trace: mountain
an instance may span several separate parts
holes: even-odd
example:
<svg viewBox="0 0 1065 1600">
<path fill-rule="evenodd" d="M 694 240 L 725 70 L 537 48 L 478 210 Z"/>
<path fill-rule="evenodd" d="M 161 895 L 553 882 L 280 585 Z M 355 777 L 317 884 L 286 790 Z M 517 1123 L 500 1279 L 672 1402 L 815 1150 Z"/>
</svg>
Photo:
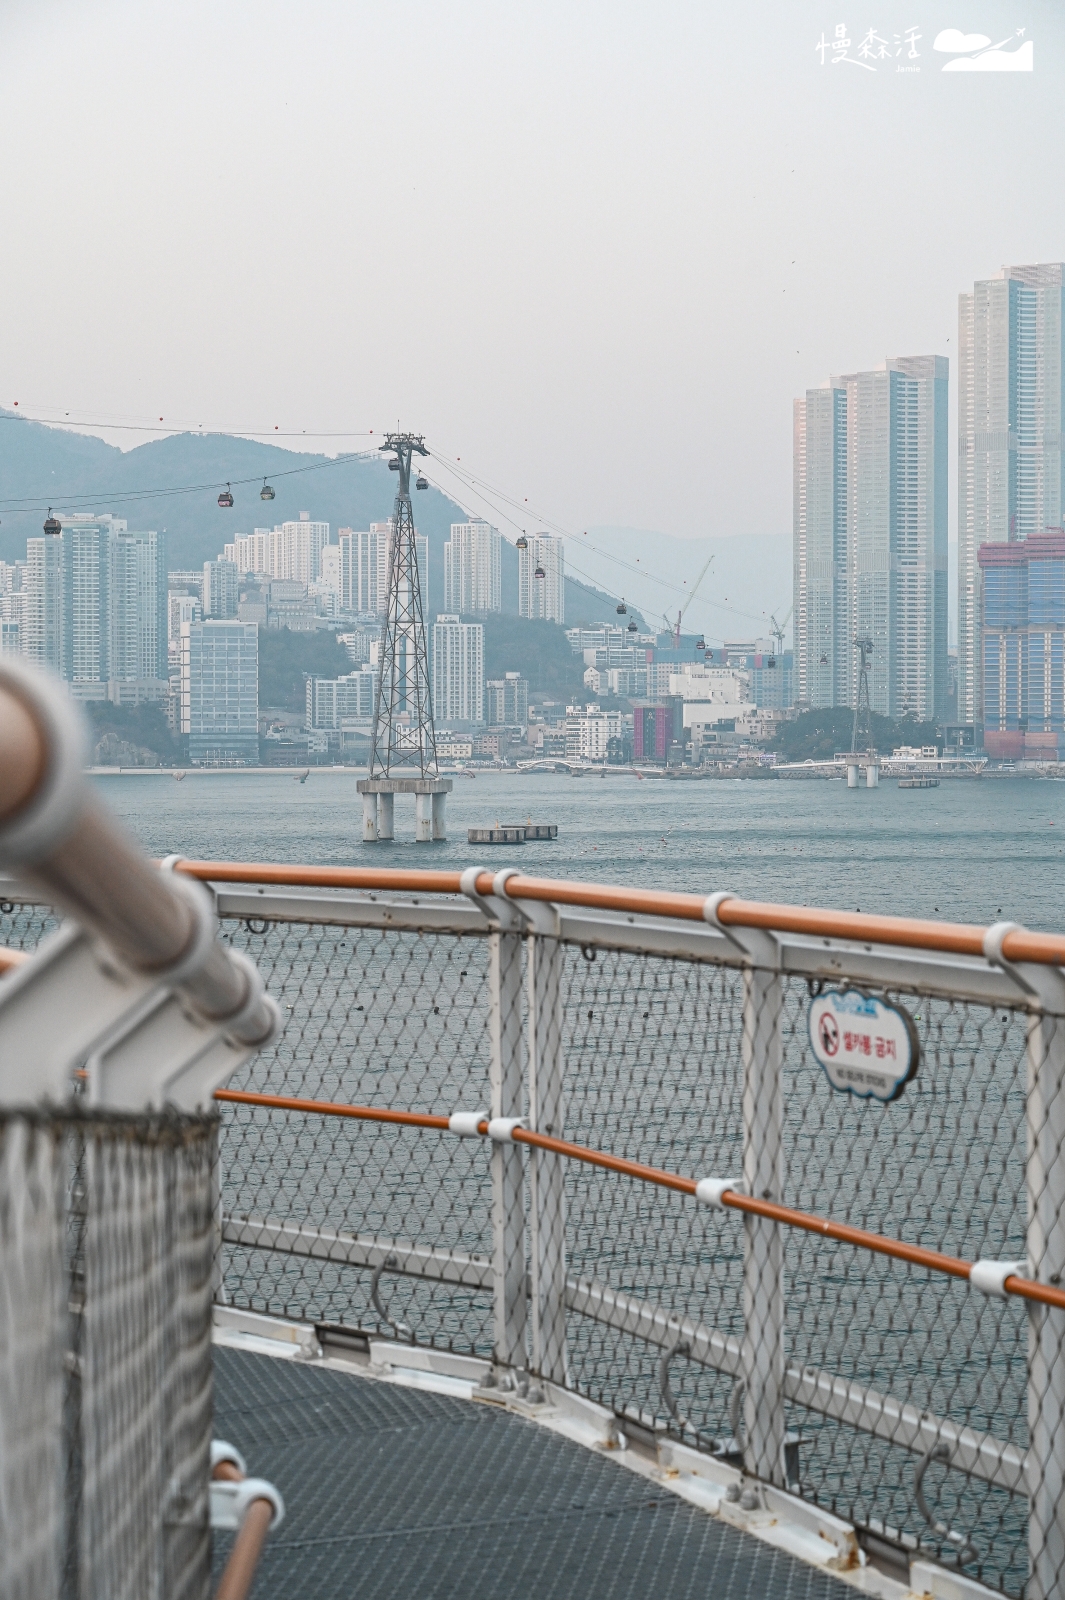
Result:
<svg viewBox="0 0 1065 1600">
<path fill-rule="evenodd" d="M 26 537 L 38 535 L 50 504 L 65 513 L 82 510 L 125 517 L 131 528 L 165 530 L 170 570 L 199 567 L 239 534 L 299 518 L 301 510 L 329 523 L 333 539 L 339 527 L 359 528 L 390 518 L 396 484 L 384 458 L 370 453 L 336 457 L 303 453 L 229 435 L 177 434 L 124 451 L 94 437 L 28 421 L 12 411 L 0 410 L 0 560 L 24 558 Z M 413 497 L 417 529 L 429 538 L 430 610 L 443 608 L 444 548 L 452 522 L 468 520 L 465 509 L 433 487 Z M 590 583 L 566 580 L 567 623 L 615 621 L 615 600 Z M 516 615 L 518 558 L 512 543 L 503 539 L 503 610 Z M 229 482 L 235 501 L 233 509 L 220 509 L 216 497 Z M 264 478 L 275 488 L 275 500 L 265 503 L 258 497 Z"/>
</svg>

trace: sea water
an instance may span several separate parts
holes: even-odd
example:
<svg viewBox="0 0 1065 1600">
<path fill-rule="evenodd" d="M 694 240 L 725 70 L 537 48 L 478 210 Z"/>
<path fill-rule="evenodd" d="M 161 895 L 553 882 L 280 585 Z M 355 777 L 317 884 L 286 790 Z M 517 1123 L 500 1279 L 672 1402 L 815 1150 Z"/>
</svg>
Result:
<svg viewBox="0 0 1065 1600">
<path fill-rule="evenodd" d="M 1023 778 L 944 780 L 936 790 L 899 790 L 890 778 L 874 790 L 850 790 L 839 780 L 740 780 L 682 781 L 619 775 L 581 777 L 490 772 L 456 777 L 447 804 L 447 842 L 415 845 L 414 797 L 396 797 L 394 842 L 362 843 L 362 804 L 353 770 L 313 769 L 303 784 L 292 774 L 190 773 L 181 783 L 164 776 L 115 776 L 96 779 L 100 793 L 151 854 L 262 862 L 444 868 L 517 866 L 532 874 L 707 893 L 728 888 L 747 898 L 982 923 L 1008 918 L 1036 928 L 1058 929 L 1065 920 L 1061 897 L 1065 859 L 1065 783 Z M 469 845 L 466 829 L 529 819 L 558 824 L 558 840 L 506 847 Z"/>
</svg>

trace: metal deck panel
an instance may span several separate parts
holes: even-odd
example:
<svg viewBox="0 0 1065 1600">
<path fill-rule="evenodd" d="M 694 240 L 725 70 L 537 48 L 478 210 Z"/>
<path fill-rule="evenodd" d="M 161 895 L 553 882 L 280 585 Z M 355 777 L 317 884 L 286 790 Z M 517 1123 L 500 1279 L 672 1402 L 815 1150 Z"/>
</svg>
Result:
<svg viewBox="0 0 1065 1600">
<path fill-rule="evenodd" d="M 265 1548 L 253 1599 L 376 1600 L 532 1600 L 689 1600 L 847 1600 L 854 1592 L 832 1577 L 698 1510 L 606 1458 L 502 1410 L 258 1354 L 215 1348 L 215 1434 L 243 1450 L 251 1473 L 274 1481 L 286 1499 L 287 1519 Z M 215 1537 L 216 1574 L 229 1550 L 228 1536 Z"/>
</svg>

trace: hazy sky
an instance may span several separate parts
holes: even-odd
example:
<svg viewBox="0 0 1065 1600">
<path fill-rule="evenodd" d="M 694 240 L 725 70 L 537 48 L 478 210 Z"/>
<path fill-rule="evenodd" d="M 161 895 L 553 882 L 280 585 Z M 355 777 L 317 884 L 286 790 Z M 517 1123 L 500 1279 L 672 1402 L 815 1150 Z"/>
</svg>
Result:
<svg viewBox="0 0 1065 1600">
<path fill-rule="evenodd" d="M 573 530 L 597 523 L 696 534 L 786 532 L 791 522 L 791 399 L 827 374 L 922 350 L 950 355 L 953 406 L 958 291 L 1006 263 L 1065 258 L 1065 211 L 1060 180 L 1065 13 L 1058 0 L 754 4 L 406 3 L 46 0 L 0 5 L 0 238 L 0 402 L 35 414 L 245 430 L 380 430 L 396 422 L 425 432 L 430 445 Z M 945 27 L 1034 42 L 1034 73 L 947 73 L 931 42 Z M 843 22 L 852 49 L 874 28 L 890 50 L 874 73 L 850 61 L 822 66 L 816 46 Z M 917 58 L 894 57 L 895 36 L 915 27 Z"/>
</svg>

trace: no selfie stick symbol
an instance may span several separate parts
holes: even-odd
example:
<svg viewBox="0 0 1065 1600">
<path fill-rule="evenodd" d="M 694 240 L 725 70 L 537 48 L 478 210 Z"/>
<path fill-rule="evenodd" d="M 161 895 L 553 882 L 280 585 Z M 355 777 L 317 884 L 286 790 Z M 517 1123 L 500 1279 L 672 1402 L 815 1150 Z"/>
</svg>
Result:
<svg viewBox="0 0 1065 1600">
<path fill-rule="evenodd" d="M 834 1017 L 828 1013 L 824 1013 L 820 1020 L 820 1033 L 821 1043 L 826 1055 L 833 1056 L 837 1054 L 839 1046 L 839 1030 Z"/>
</svg>

